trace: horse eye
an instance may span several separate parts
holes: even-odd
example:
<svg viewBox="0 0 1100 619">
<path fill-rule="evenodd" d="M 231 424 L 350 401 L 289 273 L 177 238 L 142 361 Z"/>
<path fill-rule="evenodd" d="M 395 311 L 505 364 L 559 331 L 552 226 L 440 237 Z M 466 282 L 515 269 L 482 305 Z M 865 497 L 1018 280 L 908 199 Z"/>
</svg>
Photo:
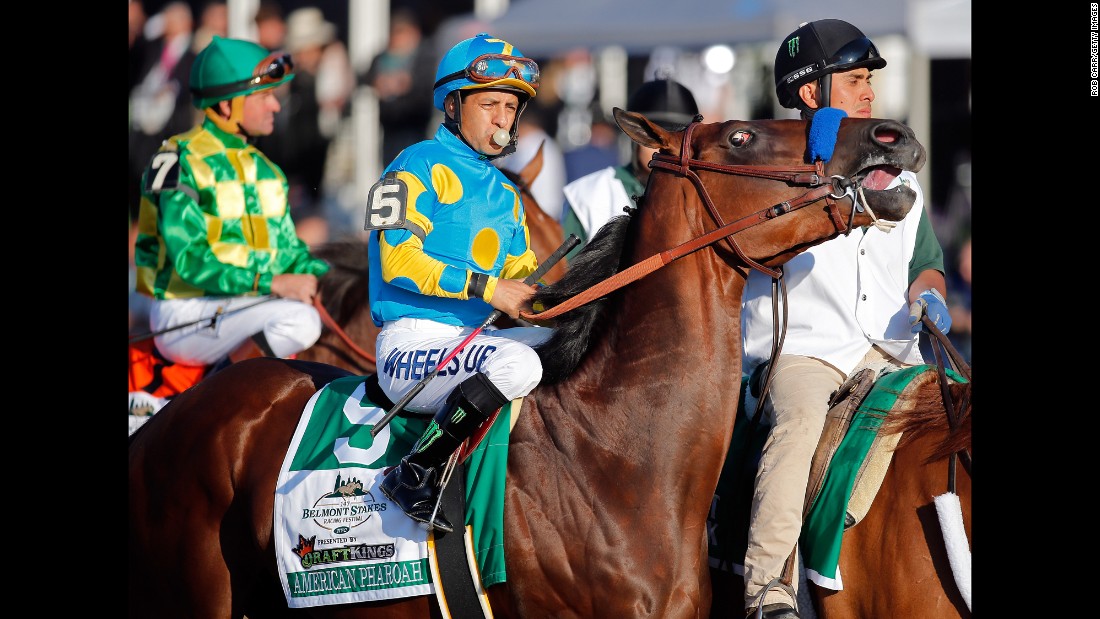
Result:
<svg viewBox="0 0 1100 619">
<path fill-rule="evenodd" d="M 735 147 L 742 147 L 748 144 L 751 140 L 753 136 L 750 132 L 743 130 L 738 130 L 730 136 L 730 143 Z"/>
</svg>

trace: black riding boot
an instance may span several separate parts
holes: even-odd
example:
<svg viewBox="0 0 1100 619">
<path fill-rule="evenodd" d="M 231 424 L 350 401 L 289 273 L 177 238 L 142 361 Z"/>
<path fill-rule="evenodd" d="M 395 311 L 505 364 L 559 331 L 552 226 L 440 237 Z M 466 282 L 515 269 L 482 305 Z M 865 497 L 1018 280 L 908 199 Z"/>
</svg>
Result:
<svg viewBox="0 0 1100 619">
<path fill-rule="evenodd" d="M 478 373 L 465 380 L 456 387 L 412 449 L 385 477 L 380 486 L 382 493 L 401 508 L 412 519 L 427 524 L 436 505 L 439 492 L 439 479 L 444 466 L 453 452 L 482 425 L 489 416 L 508 401 L 483 373 Z M 449 533 L 454 529 L 440 508 L 428 528 L 436 528 Z"/>
</svg>

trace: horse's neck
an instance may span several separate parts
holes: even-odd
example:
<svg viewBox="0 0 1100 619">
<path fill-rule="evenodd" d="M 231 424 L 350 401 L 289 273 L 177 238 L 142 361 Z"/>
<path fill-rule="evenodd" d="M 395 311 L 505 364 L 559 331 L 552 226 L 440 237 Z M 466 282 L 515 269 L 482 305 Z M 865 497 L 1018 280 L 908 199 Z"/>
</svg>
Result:
<svg viewBox="0 0 1100 619">
<path fill-rule="evenodd" d="M 713 467 L 715 479 L 721 467 L 721 457 L 731 435 L 741 380 L 740 302 L 745 280 L 706 249 L 669 264 L 623 289 L 608 311 L 612 318 L 602 332 L 593 336 L 593 344 L 576 373 L 553 390 L 570 419 L 564 424 L 549 418 L 546 424 L 551 435 L 558 427 L 570 432 L 579 417 L 588 436 L 606 444 L 631 444 L 626 457 L 634 468 L 670 470 L 668 461 L 661 462 L 651 456 L 656 453 L 687 465 L 685 454 L 701 451 L 686 436 L 715 437 L 717 447 L 713 452 Z"/>
<path fill-rule="evenodd" d="M 638 538 L 651 556 L 682 559 L 684 530 L 702 533 L 731 437 L 740 384 L 740 296 L 744 284 L 725 282 L 732 296 L 718 304 L 715 295 L 721 283 L 689 256 L 623 288 L 609 307 L 609 326 L 592 336 L 594 341 L 581 365 L 563 382 L 536 390 L 512 434 L 508 470 L 509 497 L 507 518 L 563 524 L 569 535 L 584 538 L 593 534 L 600 539 Z M 520 545 L 538 548 L 559 545 L 565 532 L 550 527 L 523 527 Z M 616 557 L 613 547 L 591 549 L 598 566 Z"/>
</svg>

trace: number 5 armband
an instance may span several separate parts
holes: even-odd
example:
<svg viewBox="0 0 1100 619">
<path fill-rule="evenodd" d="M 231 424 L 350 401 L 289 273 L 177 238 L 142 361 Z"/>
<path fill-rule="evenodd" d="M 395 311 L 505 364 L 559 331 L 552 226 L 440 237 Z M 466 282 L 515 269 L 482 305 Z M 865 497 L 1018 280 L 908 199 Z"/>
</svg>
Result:
<svg viewBox="0 0 1100 619">
<path fill-rule="evenodd" d="M 364 230 L 380 230 L 401 228 L 405 226 L 408 194 L 408 189 L 406 183 L 397 177 L 396 171 L 389 171 L 368 190 Z"/>
</svg>

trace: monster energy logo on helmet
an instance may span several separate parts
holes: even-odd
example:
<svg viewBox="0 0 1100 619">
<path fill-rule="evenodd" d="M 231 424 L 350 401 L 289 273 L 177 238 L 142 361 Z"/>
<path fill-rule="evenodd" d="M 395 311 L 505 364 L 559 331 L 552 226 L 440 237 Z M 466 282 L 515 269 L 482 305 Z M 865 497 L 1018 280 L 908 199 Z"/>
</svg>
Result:
<svg viewBox="0 0 1100 619">
<path fill-rule="evenodd" d="M 796 56 L 799 50 L 799 37 L 795 36 L 790 39 L 787 44 L 788 49 L 788 53 L 792 58 Z"/>
</svg>

